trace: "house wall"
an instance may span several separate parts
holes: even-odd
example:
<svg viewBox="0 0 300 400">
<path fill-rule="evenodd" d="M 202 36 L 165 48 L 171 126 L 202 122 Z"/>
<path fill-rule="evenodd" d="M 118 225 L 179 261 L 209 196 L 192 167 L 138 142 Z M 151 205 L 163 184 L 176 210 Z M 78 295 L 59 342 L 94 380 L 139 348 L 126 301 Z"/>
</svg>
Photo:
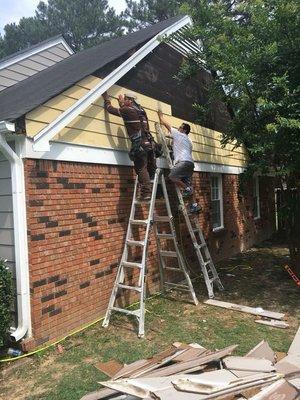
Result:
<svg viewBox="0 0 300 400">
<path fill-rule="evenodd" d="M 0 59 L 0 90 L 1 91 L 45 69 L 70 56 L 70 53 L 62 43 L 56 44 L 34 54 L 30 54 L 30 50 L 28 51 L 29 55 L 26 57 L 25 55 L 20 61 L 19 58 L 16 62 L 12 62 L 7 65 L 6 66 L 7 62 L 3 61 L 3 66 L 2 68 Z"/>
<path fill-rule="evenodd" d="M 27 199 L 27 214 L 33 337 L 32 346 L 37 346 L 48 341 L 64 336 L 73 330 L 104 315 L 114 280 L 124 241 L 133 191 L 134 175 L 132 167 L 82 163 L 26 159 L 25 164 L 25 175 Z M 238 175 L 223 174 L 224 212 L 224 229 L 213 233 L 211 223 L 210 174 L 195 172 L 193 179 L 196 198 L 204 208 L 199 220 L 213 256 L 214 262 L 232 255 L 243 249 L 249 248 L 253 243 L 269 237 L 273 230 L 274 220 L 272 181 L 264 177 L 260 184 L 261 218 L 255 222 L 252 214 L 253 200 L 252 195 L 253 189 L 250 183 L 243 198 L 238 196 Z M 155 240 L 150 238 L 148 288 L 150 293 L 159 289 L 159 276 L 157 264 Z M 186 256 L 193 270 L 199 270 L 186 229 L 180 222 L 175 211 L 175 222 L 180 230 L 180 237 L 183 242 Z M 128 304 L 134 297 L 120 297 L 119 301 Z M 172 186 L 167 186 L 174 207 L 174 194 Z M 135 260 L 140 255 L 133 252 L 132 256 Z M 163 213 L 160 207 L 157 212 Z"/>
<path fill-rule="evenodd" d="M 130 142 L 127 136 L 122 119 L 119 117 L 108 114 L 103 107 L 102 97 L 94 103 L 83 113 L 57 135 L 53 140 L 61 142 L 91 146 L 99 148 L 105 148 L 121 150 L 129 150 L 130 146 Z M 193 156 L 196 161 L 242 167 L 246 166 L 247 158 L 245 149 L 241 147 L 235 149 L 233 144 L 228 144 L 223 148 L 221 145 L 221 133 L 201 126 L 196 124 L 191 123 L 191 131 L 190 136 L 193 142 Z M 100 82 L 100 78 L 89 76 L 71 88 L 47 102 L 26 115 L 26 131 L 28 136 L 33 137 L 51 122 L 57 118 L 64 111 L 72 105 L 92 88 Z M 156 99 L 138 93 L 140 103 L 145 107 L 149 119 L 151 132 L 156 136 L 155 127 L 155 122 L 158 122 L 157 112 L 158 102 Z M 171 124 L 176 127 L 180 126 L 182 120 L 171 115 L 171 106 L 165 103 L 159 102 L 159 103 Z M 113 104 L 117 106 L 117 98 L 119 94 L 124 93 L 126 89 L 116 85 L 109 90 L 109 94 L 113 97 Z"/>
</svg>

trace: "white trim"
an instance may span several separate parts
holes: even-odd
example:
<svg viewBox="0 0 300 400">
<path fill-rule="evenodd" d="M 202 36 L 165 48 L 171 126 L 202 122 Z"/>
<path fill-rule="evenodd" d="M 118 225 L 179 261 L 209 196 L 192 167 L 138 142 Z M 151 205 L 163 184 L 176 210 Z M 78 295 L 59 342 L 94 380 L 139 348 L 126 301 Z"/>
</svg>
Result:
<svg viewBox="0 0 300 400">
<path fill-rule="evenodd" d="M 218 173 L 219 174 L 214 173 L 210 175 L 212 179 L 213 177 L 218 179 L 218 187 L 220 206 L 220 226 L 213 228 L 213 232 L 216 232 L 220 230 L 224 229 L 224 216 L 223 197 L 223 183 L 222 174 Z M 212 196 L 211 197 L 211 201 L 213 201 Z M 211 187 L 212 189 L 212 184 Z"/>
<path fill-rule="evenodd" d="M 257 201 L 256 199 L 257 205 L 256 203 L 257 209 L 257 214 L 258 215 L 254 216 L 254 220 L 257 220 L 261 218 L 260 205 L 260 201 L 259 184 L 259 176 L 254 176 L 253 179 L 253 199 L 255 194 L 256 194 Z"/>
<path fill-rule="evenodd" d="M 57 160 L 64 161 L 101 164 L 131 166 L 134 164 L 130 161 L 127 151 L 111 149 L 99 148 L 81 145 L 59 142 L 51 142 L 51 152 L 38 152 L 33 149 L 33 141 L 30 139 L 23 136 L 23 142 L 22 157 L 27 158 Z M 237 175 L 242 173 L 246 168 L 241 167 L 210 163 L 199 162 L 195 162 L 195 171 L 199 172 L 220 173 L 233 174 Z M 167 162 L 163 159 L 158 159 L 158 166 L 162 168 L 167 168 Z"/>
<path fill-rule="evenodd" d="M 11 170 L 12 189 L 13 209 L 14 233 L 15 259 L 17 295 L 17 312 L 18 324 L 16 329 L 12 330 L 11 337 L 14 341 L 19 341 L 26 335 L 31 337 L 30 289 L 29 280 L 28 246 L 27 243 L 27 231 L 26 208 L 24 172 L 23 160 L 20 156 L 21 150 L 21 145 L 16 138 L 16 152 L 9 146 L 4 135 L 5 133 L 14 131 L 13 124 L 9 124 L 4 121 L 0 122 L 0 150 L 8 160 L 10 162 Z"/>
<path fill-rule="evenodd" d="M 74 54 L 74 52 L 67 43 L 62 37 L 59 37 L 52 41 L 50 41 L 40 46 L 38 46 L 32 49 L 28 49 L 28 51 L 24 51 L 22 54 L 18 54 L 14 57 L 12 57 L 5 61 L 1 62 L 1 59 L 0 62 L 0 70 L 8 67 L 11 65 L 19 62 L 30 57 L 39 53 L 42 51 L 49 49 L 54 46 L 60 44 L 62 44 L 69 53 L 70 55 Z"/>
<path fill-rule="evenodd" d="M 49 124 L 40 132 L 34 137 L 34 151 L 50 151 L 50 146 L 49 141 L 59 132 L 95 101 L 107 90 L 119 80 L 139 62 L 152 51 L 161 43 L 161 38 L 168 36 L 177 31 L 182 27 L 192 22 L 189 16 L 185 16 L 177 22 L 166 28 L 156 35 L 151 39 L 131 56 L 122 63 L 119 67 L 114 70 L 93 88 L 57 118 Z"/>
</svg>

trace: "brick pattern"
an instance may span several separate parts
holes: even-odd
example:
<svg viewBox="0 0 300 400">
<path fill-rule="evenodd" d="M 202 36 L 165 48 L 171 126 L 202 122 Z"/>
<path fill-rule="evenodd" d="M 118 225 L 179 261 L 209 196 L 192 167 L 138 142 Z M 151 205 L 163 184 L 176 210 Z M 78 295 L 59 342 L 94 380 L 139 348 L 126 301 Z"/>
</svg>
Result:
<svg viewBox="0 0 300 400">
<path fill-rule="evenodd" d="M 94 320 L 104 314 L 122 251 L 133 192 L 134 174 L 130 167 L 26 159 L 25 164 L 25 176 L 27 201 L 28 234 L 33 334 L 36 344 L 62 337 L 76 328 Z M 209 173 L 194 173 L 195 198 L 201 203 L 203 210 L 199 217 L 201 225 L 215 261 L 250 247 L 253 243 L 269 237 L 273 229 L 274 204 L 272 194 L 272 182 L 266 178 L 261 184 L 261 220 L 254 221 L 252 213 L 252 186 L 250 185 L 244 197 L 239 197 L 237 176 L 223 174 L 224 213 L 225 229 L 217 233 L 213 233 L 211 228 L 210 177 Z M 155 241 L 151 238 L 149 249 L 149 262 L 148 291 L 153 291 L 159 289 L 159 277 Z M 195 258 L 186 227 L 174 207 L 175 221 L 180 227 L 180 239 L 184 245 L 189 262 L 195 263 Z M 139 260 L 140 256 L 139 248 L 132 251 L 132 260 Z M 133 296 L 119 297 L 123 304 L 132 301 Z M 174 205 L 175 194 L 170 185 L 170 198 Z M 135 280 L 137 275 L 133 273 L 127 277 L 129 283 Z M 135 235 L 141 235 L 141 228 L 136 228 Z M 145 210 L 140 209 L 141 219 Z"/>
</svg>

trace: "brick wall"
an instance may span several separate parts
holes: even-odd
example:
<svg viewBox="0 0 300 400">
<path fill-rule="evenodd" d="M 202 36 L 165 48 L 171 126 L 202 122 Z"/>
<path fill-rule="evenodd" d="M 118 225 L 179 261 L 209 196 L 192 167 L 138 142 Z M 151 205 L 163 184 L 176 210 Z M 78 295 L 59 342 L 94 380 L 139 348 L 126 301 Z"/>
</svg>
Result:
<svg viewBox="0 0 300 400">
<path fill-rule="evenodd" d="M 105 312 L 123 246 L 133 191 L 134 175 L 131 167 L 100 165 L 27 159 L 25 163 L 25 177 L 26 185 L 31 298 L 34 345 L 39 345 L 50 340 L 61 337 L 75 329 L 102 316 Z M 237 175 L 223 175 L 224 213 L 225 229 L 217 233 L 212 233 L 210 219 L 210 175 L 206 173 L 194 173 L 195 195 L 203 207 L 203 212 L 199 218 L 215 261 L 229 256 L 251 246 L 253 243 L 269 237 L 273 229 L 273 197 L 272 182 L 266 179 L 261 183 L 261 219 L 254 222 L 252 214 L 252 189 L 251 184 L 242 198 L 237 195 Z M 149 250 L 149 269 L 148 288 L 150 292 L 159 288 L 159 275 L 154 241 L 152 237 Z M 180 238 L 185 245 L 186 254 L 191 254 L 189 261 L 195 263 L 187 231 L 175 210 L 175 217 L 181 233 Z M 139 260 L 139 254 L 137 250 L 132 252 L 132 260 Z M 133 297 L 119 298 L 120 302 L 131 302 Z M 174 193 L 170 186 L 170 196 L 174 204 Z M 137 275 L 132 275 L 128 278 L 132 283 Z M 157 212 L 164 213 L 161 207 Z M 141 215 L 146 211 L 141 209 Z"/>
</svg>

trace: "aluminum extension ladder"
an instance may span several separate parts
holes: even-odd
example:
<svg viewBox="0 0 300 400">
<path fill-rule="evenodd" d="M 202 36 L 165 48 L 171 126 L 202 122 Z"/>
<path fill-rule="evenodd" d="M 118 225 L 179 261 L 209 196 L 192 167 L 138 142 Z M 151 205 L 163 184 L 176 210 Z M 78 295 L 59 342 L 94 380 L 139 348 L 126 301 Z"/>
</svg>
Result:
<svg viewBox="0 0 300 400">
<path fill-rule="evenodd" d="M 198 303 L 191 280 L 188 273 L 184 258 L 179 248 L 165 181 L 164 176 L 161 169 L 157 169 L 155 175 L 152 186 L 151 200 L 142 202 L 137 199 L 138 185 L 138 179 L 136 178 L 132 203 L 123 253 L 118 269 L 105 317 L 102 326 L 107 327 L 110 321 L 112 312 L 118 312 L 136 317 L 138 321 L 138 336 L 143 338 L 144 334 L 145 304 L 146 290 L 147 266 L 147 257 L 149 237 L 152 226 L 154 227 L 154 232 L 156 240 L 159 260 L 160 282 L 162 290 L 169 289 L 182 291 L 186 291 L 191 295 L 193 302 L 197 305 Z M 116 301 L 120 291 L 136 291 L 139 295 L 139 308 L 133 311 L 117 306 Z M 156 215 L 155 210 L 156 197 L 158 184 L 161 184 L 167 215 L 163 216 Z M 169 270 L 182 273 L 184 277 L 180 284 L 170 282 L 166 280 L 166 271 Z M 137 204 L 149 204 L 148 217 L 145 219 L 136 219 Z M 130 248 L 137 247 L 142 248 L 141 262 L 129 261 L 130 255 Z M 138 284 L 135 286 L 131 284 L 125 283 L 127 270 L 138 273 Z M 135 240 L 133 232 L 134 226 L 145 229 L 144 240 Z M 166 250 L 163 249 L 164 239 L 166 243 L 173 242 L 174 251 Z M 168 223 L 169 225 L 169 232 L 163 232 L 159 227 L 162 222 L 165 230 Z M 167 264 L 166 259 L 172 259 L 172 267 Z M 173 265 L 175 258 L 177 261 L 177 267 Z"/>
<path fill-rule="evenodd" d="M 176 191 L 179 203 L 180 212 L 182 212 L 192 240 L 193 244 L 204 278 L 208 293 L 209 298 L 214 298 L 214 284 L 216 284 L 219 290 L 224 290 L 224 286 L 223 286 L 213 262 L 201 228 L 197 216 L 189 214 L 186 208 L 182 194 L 179 188 L 176 185 Z M 169 169 L 173 167 L 173 162 L 170 155 L 170 151 L 164 134 L 159 123 L 154 124 L 162 146 L 164 155 L 167 161 Z"/>
</svg>

